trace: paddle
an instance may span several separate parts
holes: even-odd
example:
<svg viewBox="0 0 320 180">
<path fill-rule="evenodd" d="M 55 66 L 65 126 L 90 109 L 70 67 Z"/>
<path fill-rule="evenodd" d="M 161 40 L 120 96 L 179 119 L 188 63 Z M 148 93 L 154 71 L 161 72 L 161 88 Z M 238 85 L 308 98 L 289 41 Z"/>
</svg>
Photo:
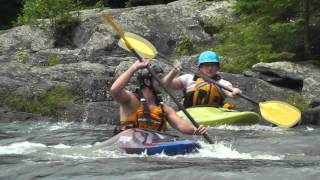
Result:
<svg viewBox="0 0 320 180">
<path fill-rule="evenodd" d="M 301 113 L 298 109 L 291 105 L 281 101 L 275 101 L 258 102 L 254 100 L 243 94 L 239 94 L 240 97 L 247 100 L 252 103 L 259 106 L 260 111 L 263 118 L 268 121 L 281 127 L 288 128 L 292 127 L 299 121 L 301 117 Z M 154 58 L 159 57 L 164 60 L 165 63 L 173 66 L 169 59 L 163 55 L 159 54 L 154 46 L 147 40 L 140 36 L 136 35 L 132 33 L 125 33 L 124 35 L 128 40 L 136 51 L 143 57 Z M 223 86 L 205 75 L 201 76 L 207 81 L 213 83 L 221 88 L 231 92 L 229 88 Z M 124 41 L 121 39 L 118 44 L 120 47 L 124 48 Z"/>
<path fill-rule="evenodd" d="M 134 49 L 133 48 L 131 44 L 124 35 L 124 33 L 120 27 L 113 21 L 112 17 L 106 14 L 107 13 L 102 13 L 102 17 L 106 25 L 108 22 L 114 29 L 117 33 L 123 40 L 125 44 L 127 49 L 131 52 L 141 61 L 143 61 L 142 58 L 142 56 L 138 54 L 136 50 Z M 163 84 L 157 75 L 150 67 L 151 66 L 146 66 L 147 70 L 150 72 L 153 77 L 160 85 L 165 91 L 172 99 L 175 102 L 179 109 L 181 109 L 189 119 L 195 127 L 199 128 L 199 125 L 191 116 L 186 110 L 179 102 L 170 92 Z M 205 133 L 204 135 L 203 133 L 204 138 L 211 144 L 213 144 L 213 142 L 209 136 Z"/>
</svg>

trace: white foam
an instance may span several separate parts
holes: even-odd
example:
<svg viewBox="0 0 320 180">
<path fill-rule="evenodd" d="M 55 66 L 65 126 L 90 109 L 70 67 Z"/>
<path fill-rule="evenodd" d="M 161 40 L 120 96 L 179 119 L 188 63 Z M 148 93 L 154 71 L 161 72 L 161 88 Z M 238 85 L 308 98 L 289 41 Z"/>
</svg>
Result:
<svg viewBox="0 0 320 180">
<path fill-rule="evenodd" d="M 27 154 L 35 152 L 39 150 L 41 150 L 47 147 L 46 145 L 39 143 L 33 143 L 26 141 L 22 142 L 13 143 L 7 146 L 0 146 L 0 153 L 1 155 L 8 154 Z"/>
<path fill-rule="evenodd" d="M 57 159 L 55 158 L 86 159 L 113 158 L 143 157 L 148 157 L 146 152 L 139 154 L 134 154 L 130 155 L 123 152 L 118 149 L 110 148 L 111 149 L 99 148 L 95 148 L 94 146 L 90 145 L 72 146 L 61 144 L 47 146 L 43 144 L 39 143 L 34 143 L 26 141 L 24 142 L 13 143 L 6 146 L 0 146 L 0 155 L 11 154 L 27 154 L 39 151 L 41 151 L 48 155 L 47 158 Z M 208 144 L 202 141 L 198 141 L 202 148 L 200 148 L 198 153 L 193 153 L 185 155 L 168 156 L 163 153 L 154 156 L 152 157 L 167 158 L 175 158 L 179 157 L 188 158 L 208 158 L 231 159 L 253 159 L 276 160 L 280 160 L 284 158 L 284 155 L 273 155 L 267 154 L 260 152 L 240 152 L 233 148 L 231 143 L 217 142 L 213 144 Z"/>
<path fill-rule="evenodd" d="M 306 131 L 314 131 L 314 128 L 310 127 L 307 126 L 306 129 Z"/>
<path fill-rule="evenodd" d="M 197 142 L 202 146 L 201 150 L 200 148 L 198 153 L 192 153 L 184 155 L 170 156 L 168 156 L 162 152 L 162 153 L 154 155 L 151 157 L 163 158 L 167 158 L 172 159 L 181 157 L 186 158 L 208 158 L 229 159 L 247 159 L 280 160 L 282 159 L 286 156 L 282 155 L 276 155 L 266 154 L 262 152 L 240 152 L 236 150 L 236 149 L 231 146 L 233 145 L 229 143 L 220 142 L 216 142 L 213 144 L 208 144 L 202 141 Z M 149 157 L 146 152 L 142 152 L 141 154 L 132 154 L 130 155 L 123 152 L 118 151 L 110 149 L 106 150 L 107 149 L 100 149 L 95 152 L 96 157 L 97 156 L 108 158 L 139 157 L 143 158 L 145 157 Z"/>
<path fill-rule="evenodd" d="M 55 124 L 51 126 L 50 125 L 47 129 L 50 131 L 53 131 L 61 129 L 64 129 L 71 124 L 73 123 L 70 122 L 59 122 Z"/>
<path fill-rule="evenodd" d="M 176 158 L 180 157 L 189 158 L 208 158 L 229 159 L 253 159 L 274 160 L 280 160 L 284 158 L 286 156 L 282 155 L 274 155 L 266 154 L 260 153 L 262 154 L 257 154 L 257 152 L 247 153 L 242 153 L 233 148 L 231 144 L 226 144 L 223 142 L 217 142 L 213 144 L 207 144 L 203 142 L 198 142 L 201 146 L 203 148 L 199 149 L 199 153 L 193 153 L 185 155 L 181 155 L 173 156 L 172 157 L 168 156 L 166 157 L 169 158 Z M 160 154 L 155 156 L 162 158 L 167 156 L 165 155 L 161 154 Z"/>
<path fill-rule="evenodd" d="M 48 146 L 48 151 L 45 153 L 52 159 L 81 159 L 90 159 L 111 158 L 127 158 L 132 156 L 130 155 L 129 155 L 116 149 L 111 147 L 110 149 L 98 149 L 91 145 L 72 146 L 68 146 L 63 144 L 57 144 L 59 145 Z M 134 157 L 138 157 L 141 155 L 135 154 Z"/>
<path fill-rule="evenodd" d="M 51 147 L 58 149 L 65 149 L 70 148 L 72 147 L 67 145 L 61 144 L 57 144 L 59 145 L 48 146 Z"/>
</svg>

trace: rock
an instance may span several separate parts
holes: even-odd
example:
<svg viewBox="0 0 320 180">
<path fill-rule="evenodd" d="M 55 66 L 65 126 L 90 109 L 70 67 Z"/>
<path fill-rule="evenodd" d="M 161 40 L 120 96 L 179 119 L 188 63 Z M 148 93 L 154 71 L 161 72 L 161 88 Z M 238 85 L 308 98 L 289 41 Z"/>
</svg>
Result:
<svg viewBox="0 0 320 180">
<path fill-rule="evenodd" d="M 320 125 L 320 106 L 318 106 L 314 108 L 311 108 L 302 113 L 302 114 L 301 123 L 300 121 L 299 125 Z"/>
<path fill-rule="evenodd" d="M 313 108 L 318 107 L 316 106 L 320 106 L 320 99 L 316 99 L 314 100 L 310 103 L 310 107 Z"/>
<path fill-rule="evenodd" d="M 118 117 L 119 105 L 113 101 L 110 95 L 110 88 L 115 78 L 125 71 L 135 58 L 127 52 L 117 46 L 119 37 L 110 25 L 105 25 L 101 18 L 101 12 L 106 12 L 111 15 L 124 31 L 138 34 L 150 41 L 160 53 L 173 57 L 177 41 L 182 37 L 187 37 L 191 39 L 194 46 L 215 45 L 217 41 L 216 34 L 225 24 L 238 20 L 229 8 L 233 1 L 217 1 L 200 3 L 196 0 L 180 0 L 167 4 L 119 9 L 106 9 L 102 11 L 100 9 L 86 10 L 80 11 L 80 22 L 72 29 L 71 46 L 63 43 L 56 47 L 56 39 L 39 28 L 26 26 L 16 27 L 10 30 L 0 32 L 0 95 L 4 96 L 9 94 L 20 96 L 33 97 L 56 86 L 66 86 L 75 94 L 81 95 L 73 104 L 60 112 L 59 118 L 66 118 L 70 120 L 104 123 L 114 123 L 113 117 Z M 223 77 L 242 89 L 243 93 L 258 101 L 277 99 L 286 101 L 287 95 L 297 95 L 301 93 L 311 99 L 316 99 L 320 95 L 319 90 L 320 84 L 319 80 L 320 72 L 317 67 L 310 65 L 305 65 L 286 62 L 278 62 L 274 63 L 261 63 L 254 66 L 252 71 L 242 75 L 221 73 Z M 0 113 L 1 119 L 13 119 L 24 120 L 29 118 L 39 120 L 38 115 L 27 113 L 5 110 Z M 258 112 L 257 106 L 243 99 L 235 100 L 226 99 L 236 104 L 238 110 L 254 111 Z M 183 67 L 197 71 L 196 62 L 197 56 L 186 56 L 181 58 L 183 62 Z M 151 63 L 159 63 L 167 73 L 171 68 L 159 60 L 155 60 Z M 127 88 L 133 89 L 137 86 L 134 77 Z M 182 99 L 182 92 L 174 92 L 175 97 Z M 57 65 L 50 66 L 49 59 L 58 61 Z M 315 110 L 307 114 L 311 118 L 316 117 Z M 172 106 L 176 105 L 164 94 L 165 98 Z"/>
<path fill-rule="evenodd" d="M 30 64 L 40 66 L 48 66 L 49 64 L 49 62 L 47 61 L 54 59 L 58 61 L 59 61 L 60 64 L 66 64 L 75 63 L 79 62 L 79 54 L 80 50 L 78 49 L 73 50 L 56 48 L 55 49 L 51 49 L 41 50 L 31 55 L 29 60 L 26 61 L 27 64 Z"/>
<path fill-rule="evenodd" d="M 10 122 L 15 121 L 26 121 L 30 120 L 35 121 L 43 119 L 45 119 L 45 118 L 38 114 L 35 114 L 23 112 L 18 112 L 12 111 L 6 108 L 0 108 L 0 119 L 2 122 L 6 121 Z"/>
<path fill-rule="evenodd" d="M 18 49 L 29 49 L 32 51 L 37 51 L 45 49 L 52 48 L 53 46 L 54 41 L 50 35 L 49 35 L 39 28 L 32 27 L 28 26 L 21 26 L 19 27 L 13 28 L 13 29 L 5 33 L 0 35 L 0 54 L 13 55 L 17 50 Z"/>
<path fill-rule="evenodd" d="M 319 67 L 311 64 L 299 64 L 291 62 L 281 61 L 283 62 L 265 63 L 259 63 L 253 66 L 252 69 L 253 71 L 257 72 L 256 78 L 259 78 L 271 83 L 272 84 L 284 87 L 295 90 L 302 93 L 305 96 L 310 99 L 316 98 L 320 96 L 320 78 L 319 80 L 320 74 Z"/>
<path fill-rule="evenodd" d="M 229 81 L 234 85 L 232 86 L 238 87 L 242 90 L 243 94 L 258 102 L 262 102 L 276 99 L 282 101 L 287 101 L 288 97 L 297 95 L 299 94 L 295 91 L 290 89 L 278 87 L 260 79 L 253 78 L 247 77 L 240 75 L 225 73 L 221 73 L 221 76 L 225 79 Z M 232 99 L 228 98 L 227 101 L 230 102 L 234 103 L 236 105 L 236 109 L 243 111 L 249 111 L 247 110 L 259 112 L 258 106 L 248 101 L 241 98 L 237 100 Z"/>
<path fill-rule="evenodd" d="M 107 101 L 103 102 L 97 102 L 89 103 L 87 107 L 88 117 L 88 122 L 93 123 L 100 124 L 104 123 L 116 125 L 117 124 L 119 124 L 119 104 L 113 101 Z"/>
<path fill-rule="evenodd" d="M 83 102 L 80 104 L 73 104 L 69 106 L 58 114 L 57 117 L 58 120 L 71 121 L 96 124 L 119 124 L 119 104 L 113 101 L 94 102 L 90 102 L 90 100 L 86 101 L 88 102 Z"/>
<path fill-rule="evenodd" d="M 228 1 L 219 1 L 214 3 L 214 5 L 208 6 L 209 7 L 205 9 L 201 11 L 200 10 L 199 16 L 201 25 L 203 26 L 205 30 L 208 34 L 213 35 L 217 33 L 227 24 L 235 22 L 237 19 L 234 13 L 230 7 L 235 3 Z"/>
</svg>

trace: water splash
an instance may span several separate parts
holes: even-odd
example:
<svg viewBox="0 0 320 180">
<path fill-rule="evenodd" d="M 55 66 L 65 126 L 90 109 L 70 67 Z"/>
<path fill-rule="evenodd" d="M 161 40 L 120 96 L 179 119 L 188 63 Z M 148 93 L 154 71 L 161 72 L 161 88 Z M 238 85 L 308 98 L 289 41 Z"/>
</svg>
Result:
<svg viewBox="0 0 320 180">
<path fill-rule="evenodd" d="M 90 103 L 89 103 L 85 105 L 82 117 L 82 123 L 86 124 L 88 120 L 89 112 L 89 107 Z"/>
<path fill-rule="evenodd" d="M 315 129 L 311 127 L 308 127 L 307 125 L 306 130 L 307 131 L 314 131 Z"/>
<path fill-rule="evenodd" d="M 57 122 L 57 123 L 50 125 L 52 126 L 47 126 L 47 130 L 49 131 L 53 131 L 57 130 L 64 129 L 74 123 L 70 122 Z"/>
<path fill-rule="evenodd" d="M 199 143 L 200 143 L 202 147 L 203 148 L 199 149 L 199 153 L 195 154 L 187 155 L 190 157 L 206 157 L 224 159 L 257 159 L 276 160 L 280 160 L 284 158 L 286 156 L 282 155 L 272 155 L 255 152 L 250 152 L 252 153 L 246 152 L 238 152 L 234 147 L 233 149 L 232 144 L 228 143 L 225 143 L 224 141 L 213 143 L 215 144 L 208 144 L 200 141 Z"/>
<path fill-rule="evenodd" d="M 25 141 L 11 144 L 7 146 L 0 146 L 0 155 L 13 154 L 19 154 L 42 153 L 44 157 L 51 159 L 88 159 L 111 158 L 117 158 L 140 157 L 148 157 L 147 153 L 137 154 L 133 154 L 129 155 L 113 146 L 104 148 L 97 148 L 91 145 L 71 146 L 63 144 L 60 144 L 48 146 L 44 144 L 38 143 L 34 143 Z M 198 153 L 194 153 L 185 155 L 172 156 L 168 156 L 163 153 L 152 156 L 152 157 L 167 158 L 175 158 L 179 157 L 190 158 L 208 158 L 231 159 L 259 159 L 276 160 L 280 160 L 284 158 L 284 155 L 272 155 L 260 153 L 261 154 L 253 153 L 249 153 L 239 152 L 231 146 L 233 144 L 228 144 L 224 142 L 217 142 L 214 144 L 207 144 L 202 141 L 199 141 L 202 147 Z"/>
<path fill-rule="evenodd" d="M 45 149 L 47 146 L 43 144 L 39 143 L 33 143 L 26 141 L 22 142 L 13 143 L 7 146 L 0 146 L 0 155 L 17 154 L 21 155 L 25 154 L 29 154 L 41 150 Z"/>
</svg>

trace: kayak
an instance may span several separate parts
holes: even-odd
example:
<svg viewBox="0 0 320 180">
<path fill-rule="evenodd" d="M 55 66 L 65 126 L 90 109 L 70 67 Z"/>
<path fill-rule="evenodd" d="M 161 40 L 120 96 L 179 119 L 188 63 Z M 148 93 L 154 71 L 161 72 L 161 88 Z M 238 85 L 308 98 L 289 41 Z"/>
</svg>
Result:
<svg viewBox="0 0 320 180">
<path fill-rule="evenodd" d="M 190 140 L 177 140 L 178 136 L 171 135 L 163 133 L 145 129 L 132 128 L 124 131 L 111 138 L 105 142 L 104 141 L 104 146 L 108 145 L 111 146 L 116 146 L 123 150 L 129 154 L 139 154 L 146 153 L 147 155 L 151 155 L 163 153 L 170 156 L 177 155 L 184 155 L 184 154 L 197 152 L 200 147 L 200 145 L 194 141 Z"/>
<path fill-rule="evenodd" d="M 246 111 L 244 112 L 239 112 L 239 111 L 222 108 L 208 107 L 192 107 L 186 109 L 194 119 L 197 122 L 202 125 L 207 126 L 211 126 L 211 127 L 219 125 L 250 125 L 258 123 L 260 119 L 260 117 L 257 113 L 253 112 Z M 186 116 L 182 111 L 178 111 L 180 112 L 177 112 L 178 116 L 190 122 Z"/>
</svg>

